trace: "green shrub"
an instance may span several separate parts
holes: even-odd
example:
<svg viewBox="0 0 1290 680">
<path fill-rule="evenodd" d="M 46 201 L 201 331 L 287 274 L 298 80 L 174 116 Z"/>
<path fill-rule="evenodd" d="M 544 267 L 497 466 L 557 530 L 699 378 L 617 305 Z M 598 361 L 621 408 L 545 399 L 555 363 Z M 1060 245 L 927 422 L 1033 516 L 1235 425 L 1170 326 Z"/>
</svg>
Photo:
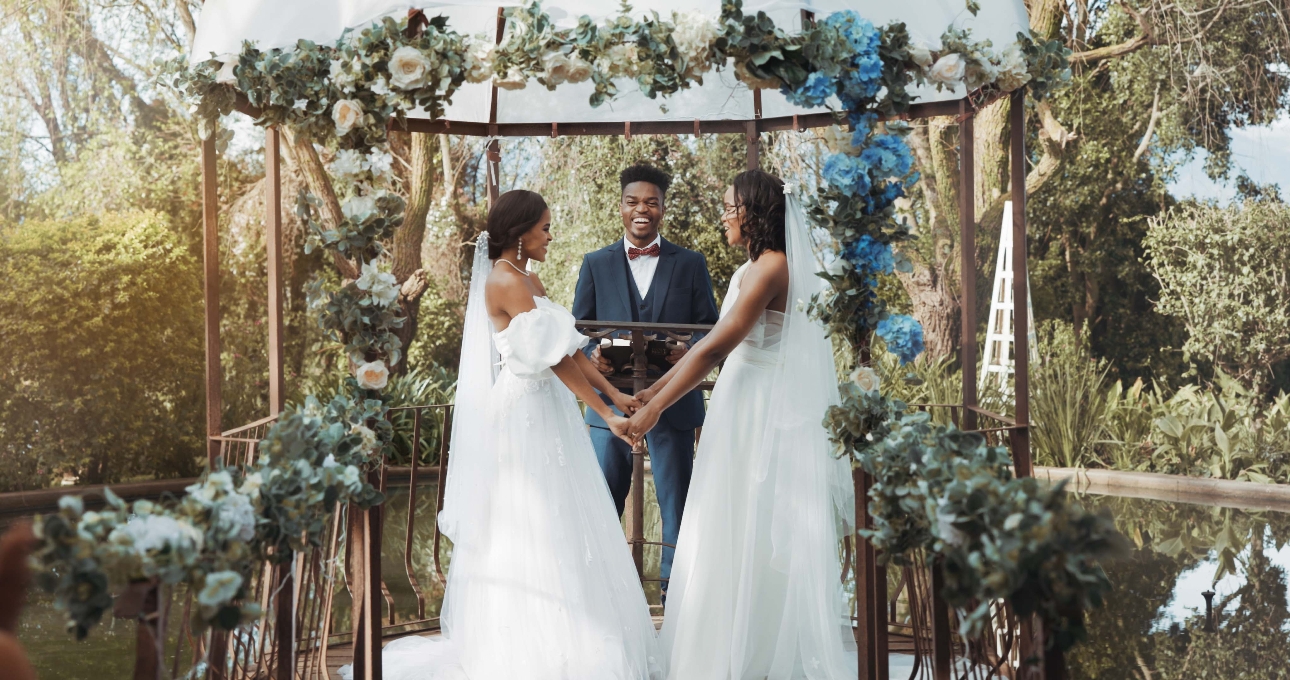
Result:
<svg viewBox="0 0 1290 680">
<path fill-rule="evenodd" d="M 1109 368 L 1106 361 L 1092 358 L 1083 339 L 1074 332 L 1071 326 L 1050 320 L 1039 325 L 1037 336 L 1039 361 L 1032 364 L 1030 374 L 1030 395 L 1031 431 L 1034 459 L 1037 463 L 1065 467 L 1081 467 L 1092 457 L 1096 441 L 1102 438 L 1106 405 L 1106 379 Z"/>
</svg>

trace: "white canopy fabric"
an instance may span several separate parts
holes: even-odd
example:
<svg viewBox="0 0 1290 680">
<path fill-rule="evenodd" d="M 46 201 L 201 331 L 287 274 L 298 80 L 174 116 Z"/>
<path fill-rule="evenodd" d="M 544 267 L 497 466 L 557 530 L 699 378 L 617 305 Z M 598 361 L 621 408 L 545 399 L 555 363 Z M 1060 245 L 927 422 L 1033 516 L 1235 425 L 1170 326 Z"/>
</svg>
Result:
<svg viewBox="0 0 1290 680">
<path fill-rule="evenodd" d="M 250 41 L 262 49 L 291 46 L 302 38 L 321 44 L 332 44 L 347 28 L 360 27 L 385 16 L 402 16 L 411 8 L 423 9 L 430 16 L 445 15 L 451 28 L 463 34 L 494 36 L 498 7 L 523 4 L 512 0 L 422 0 L 416 3 L 398 0 L 205 0 L 192 50 L 195 60 L 240 52 L 243 41 Z M 621 83 L 617 98 L 594 109 L 588 101 L 594 88 L 590 82 L 563 85 L 553 92 L 532 81 L 525 89 L 498 92 L 497 123 L 517 123 L 726 120 L 754 119 L 753 94 L 726 69 L 708 74 L 701 85 L 652 101 L 631 82 Z M 997 50 L 1014 42 L 1017 32 L 1029 32 L 1024 0 L 982 0 L 978 16 L 970 15 L 963 0 L 746 0 L 744 12 L 766 11 L 785 31 L 800 31 L 802 9 L 814 12 L 818 19 L 849 8 L 879 26 L 903 20 L 913 38 L 935 45 L 948 26 L 971 28 L 974 39 L 990 39 Z M 445 116 L 447 120 L 485 123 L 489 121 L 490 85 L 465 83 L 455 94 Z M 612 0 L 547 0 L 542 7 L 560 25 L 573 26 L 583 14 L 598 20 L 618 13 L 619 3 Z M 714 18 L 719 15 L 721 0 L 637 0 L 632 9 L 642 15 L 654 10 L 665 19 L 674 11 L 700 12 Z M 772 117 L 819 112 L 790 105 L 779 92 L 762 91 L 762 116 Z M 911 91 L 917 101 L 928 102 L 962 98 L 963 90 L 938 92 L 928 86 Z"/>
</svg>

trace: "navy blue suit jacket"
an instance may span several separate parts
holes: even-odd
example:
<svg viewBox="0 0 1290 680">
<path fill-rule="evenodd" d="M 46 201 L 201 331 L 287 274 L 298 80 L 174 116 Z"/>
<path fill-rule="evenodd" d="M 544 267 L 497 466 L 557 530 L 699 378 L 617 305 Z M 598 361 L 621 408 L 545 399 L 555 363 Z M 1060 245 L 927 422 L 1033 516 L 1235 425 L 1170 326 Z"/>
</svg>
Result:
<svg viewBox="0 0 1290 680">
<path fill-rule="evenodd" d="M 718 314 L 705 257 L 700 253 L 686 249 L 661 238 L 659 260 L 651 286 L 654 296 L 652 314 L 641 322 L 713 325 L 718 321 Z M 584 255 L 575 293 L 573 313 L 577 319 L 587 321 L 633 321 L 633 309 L 637 304 L 628 281 L 631 274 L 623 240 Z M 701 392 L 696 390 L 684 396 L 664 412 L 661 419 L 674 429 L 684 430 L 697 428 L 703 424 L 704 408 Z M 590 426 L 607 427 L 603 419 L 592 410 L 587 408 L 585 420 Z"/>
</svg>

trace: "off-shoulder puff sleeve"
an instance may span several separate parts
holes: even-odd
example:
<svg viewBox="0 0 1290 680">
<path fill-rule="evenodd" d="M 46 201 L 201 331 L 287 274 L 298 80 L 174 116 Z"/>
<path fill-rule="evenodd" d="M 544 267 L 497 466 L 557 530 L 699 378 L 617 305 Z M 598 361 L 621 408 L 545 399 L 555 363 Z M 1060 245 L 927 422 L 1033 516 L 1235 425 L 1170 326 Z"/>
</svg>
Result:
<svg viewBox="0 0 1290 680">
<path fill-rule="evenodd" d="M 557 364 L 566 356 L 571 356 L 590 340 L 576 330 L 574 317 L 564 308 L 545 300 L 539 300 L 537 308 L 514 317 L 508 327 L 502 332 L 497 334 L 497 348 L 509 370 L 517 376 L 535 375 Z"/>
</svg>

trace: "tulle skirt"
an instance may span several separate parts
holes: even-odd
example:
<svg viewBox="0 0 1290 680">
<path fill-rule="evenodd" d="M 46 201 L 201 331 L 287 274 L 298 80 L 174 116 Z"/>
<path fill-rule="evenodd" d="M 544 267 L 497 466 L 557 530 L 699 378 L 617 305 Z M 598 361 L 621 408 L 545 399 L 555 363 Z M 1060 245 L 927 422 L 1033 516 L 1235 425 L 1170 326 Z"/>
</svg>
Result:
<svg viewBox="0 0 1290 680">
<path fill-rule="evenodd" d="M 811 505 L 794 514 L 792 543 L 775 547 L 772 536 L 777 490 L 783 503 L 786 489 L 776 489 L 777 461 L 761 462 L 754 460 L 761 452 L 778 352 L 741 345 L 726 361 L 713 392 L 697 452 L 693 476 L 677 544 L 660 643 L 673 680 L 811 679 L 838 680 L 857 677 L 855 653 L 846 651 L 845 641 L 851 634 L 842 591 L 837 529 L 828 490 L 798 495 L 791 502 Z"/>
<path fill-rule="evenodd" d="M 470 532 L 454 546 L 443 608 L 444 636 L 437 638 L 408 637 L 389 643 L 383 656 L 384 680 L 660 680 L 666 675 L 650 613 L 615 508 L 573 394 L 549 371 L 534 378 L 520 378 L 503 368 L 490 395 L 489 418 L 494 435 L 485 454 L 497 457 L 492 483 L 481 489 Z"/>
</svg>

